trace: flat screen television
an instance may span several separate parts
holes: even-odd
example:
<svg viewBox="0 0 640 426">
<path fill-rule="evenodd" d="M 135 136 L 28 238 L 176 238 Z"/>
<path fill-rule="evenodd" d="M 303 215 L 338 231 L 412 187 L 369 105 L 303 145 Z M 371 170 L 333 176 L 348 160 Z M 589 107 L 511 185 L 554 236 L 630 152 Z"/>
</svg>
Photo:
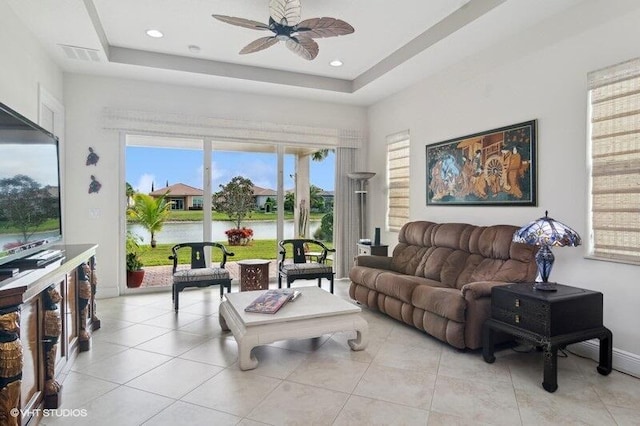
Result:
<svg viewBox="0 0 640 426">
<path fill-rule="evenodd" d="M 7 263 L 18 260 L 47 249 L 51 245 L 62 240 L 59 158 L 58 139 L 52 134 L 0 102 L 0 269 Z"/>
</svg>

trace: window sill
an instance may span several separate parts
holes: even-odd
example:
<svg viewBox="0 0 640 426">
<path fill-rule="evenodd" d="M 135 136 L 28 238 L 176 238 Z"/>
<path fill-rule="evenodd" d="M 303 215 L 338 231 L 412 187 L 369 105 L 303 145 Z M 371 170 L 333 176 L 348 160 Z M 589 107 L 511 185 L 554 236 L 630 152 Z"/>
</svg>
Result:
<svg viewBox="0 0 640 426">
<path fill-rule="evenodd" d="M 615 263 L 627 264 L 631 265 L 640 266 L 640 261 L 636 261 L 617 259 L 603 257 L 599 257 L 592 255 L 585 255 L 584 258 L 588 260 L 602 261 L 606 262 Z"/>
</svg>

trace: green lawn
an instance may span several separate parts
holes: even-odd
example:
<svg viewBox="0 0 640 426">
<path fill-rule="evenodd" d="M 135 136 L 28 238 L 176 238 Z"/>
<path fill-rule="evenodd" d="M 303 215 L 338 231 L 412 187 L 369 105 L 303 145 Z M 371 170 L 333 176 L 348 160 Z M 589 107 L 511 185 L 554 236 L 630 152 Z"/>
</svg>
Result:
<svg viewBox="0 0 640 426">
<path fill-rule="evenodd" d="M 259 239 L 257 240 L 252 240 L 248 246 L 229 246 L 226 241 L 219 241 L 227 247 L 227 249 L 235 254 L 233 257 L 229 257 L 227 261 L 235 261 L 247 259 L 277 259 L 277 240 L 267 240 Z M 152 249 L 149 245 L 141 245 L 139 252 L 140 258 L 144 266 L 152 266 L 167 265 L 173 263 L 168 258 L 171 254 L 171 247 L 175 244 L 158 244 L 156 248 Z M 203 211 L 171 211 L 168 221 L 202 221 Z M 276 213 L 272 213 L 254 212 L 249 220 L 272 221 L 276 221 L 277 217 Z M 218 221 L 229 221 L 227 214 L 216 212 L 212 212 L 212 219 Z M 310 213 L 310 220 L 320 220 L 326 213 Z M 180 252 L 180 263 L 189 263 L 189 254 Z M 214 257 L 213 262 L 220 262 L 219 250 L 213 250 Z M 293 219 L 293 213 L 289 212 L 285 212 L 285 219 Z M 243 226 L 251 227 L 249 223 L 243 222 Z M 328 246 L 333 247 L 329 242 Z M 229 227 L 234 227 L 231 223 Z"/>
<path fill-rule="evenodd" d="M 277 259 L 277 240 L 252 240 L 249 245 L 243 246 L 228 246 L 226 241 L 221 243 L 225 244 L 228 250 L 236 255 L 228 258 L 228 261 L 235 261 L 247 259 Z M 171 247 L 175 244 L 158 244 L 155 250 L 148 245 L 141 246 L 139 252 L 141 260 L 144 266 L 152 266 L 167 265 L 173 263 L 168 258 L 171 254 Z M 188 250 L 181 250 L 186 253 L 179 252 L 180 256 L 179 263 L 190 263 Z M 214 255 L 213 262 L 220 262 L 219 250 L 215 249 L 211 251 Z M 333 246 L 329 243 L 325 243 L 329 247 Z"/>
</svg>

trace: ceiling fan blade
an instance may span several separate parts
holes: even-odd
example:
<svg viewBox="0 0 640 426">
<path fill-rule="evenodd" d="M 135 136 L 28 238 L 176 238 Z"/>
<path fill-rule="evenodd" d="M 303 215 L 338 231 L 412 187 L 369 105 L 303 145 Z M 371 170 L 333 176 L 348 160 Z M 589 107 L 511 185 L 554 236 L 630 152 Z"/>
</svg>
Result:
<svg viewBox="0 0 640 426">
<path fill-rule="evenodd" d="M 301 5 L 300 0 L 270 0 L 269 8 L 270 10 L 270 15 L 273 19 L 273 20 L 282 25 L 289 26 L 294 26 L 300 22 L 301 16 Z"/>
<path fill-rule="evenodd" d="M 275 37 L 262 37 L 250 43 L 242 49 L 239 53 L 242 54 L 247 54 L 257 52 L 268 48 L 272 46 L 278 42 L 278 39 Z"/>
<path fill-rule="evenodd" d="M 353 27 L 346 22 L 339 19 L 328 17 L 324 17 L 320 18 L 314 18 L 305 20 L 299 23 L 296 28 L 299 33 L 305 37 L 312 38 L 321 38 L 332 37 L 350 34 L 355 31 Z"/>
<path fill-rule="evenodd" d="M 260 30 L 269 30 L 268 25 L 260 22 L 246 19 L 237 17 L 233 17 L 213 14 L 212 17 L 220 21 L 233 25 L 251 29 Z"/>
<path fill-rule="evenodd" d="M 307 60 L 312 60 L 316 58 L 319 52 L 319 47 L 317 43 L 310 38 L 304 37 L 291 37 L 286 41 L 286 45 L 290 50 L 303 58 Z"/>
</svg>

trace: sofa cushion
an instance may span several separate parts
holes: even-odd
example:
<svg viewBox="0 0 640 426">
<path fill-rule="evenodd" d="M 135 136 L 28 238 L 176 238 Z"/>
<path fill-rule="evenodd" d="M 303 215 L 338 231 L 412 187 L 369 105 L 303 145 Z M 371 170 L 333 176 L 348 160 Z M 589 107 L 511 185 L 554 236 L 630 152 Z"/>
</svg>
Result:
<svg viewBox="0 0 640 426">
<path fill-rule="evenodd" d="M 505 261 L 500 269 L 491 280 L 509 282 L 523 282 L 530 281 L 530 278 L 537 269 L 537 265 L 533 262 L 525 263 L 518 260 L 508 259 L 510 260 Z"/>
<path fill-rule="evenodd" d="M 409 275 L 417 275 L 420 264 L 424 262 L 424 259 L 428 258 L 433 250 L 431 247 L 423 247 L 415 245 L 411 245 L 404 243 L 399 243 L 394 250 L 392 258 L 392 267 L 394 271 Z"/>
<path fill-rule="evenodd" d="M 390 272 L 386 270 L 356 265 L 351 268 L 349 273 L 349 277 L 352 282 L 366 287 L 372 290 L 376 290 L 376 283 L 377 279 L 381 274 Z"/>
<path fill-rule="evenodd" d="M 412 276 L 398 274 L 396 273 L 388 272 L 379 275 L 376 282 L 375 290 L 386 295 L 397 299 L 409 304 L 412 303 L 412 294 L 416 288 L 424 286 L 442 286 L 439 282 L 429 279 Z"/>
<path fill-rule="evenodd" d="M 496 225 L 488 227 L 477 227 L 469 240 L 469 252 L 479 254 L 486 258 L 507 260 L 511 258 L 525 262 L 529 262 L 535 248 L 526 244 L 512 243 L 514 232 L 519 228 L 511 225 Z"/>
<path fill-rule="evenodd" d="M 415 273 L 415 275 L 427 278 L 434 280 L 441 281 L 441 273 L 444 266 L 448 261 L 449 258 L 454 250 L 446 247 L 434 247 L 429 250 L 429 254 L 424 257 L 421 262 Z"/>
<path fill-rule="evenodd" d="M 438 315 L 445 318 L 462 323 L 465 319 L 466 302 L 460 290 L 446 287 L 437 287 L 426 285 L 422 285 L 414 289 L 411 302 L 413 306 Z"/>
</svg>

